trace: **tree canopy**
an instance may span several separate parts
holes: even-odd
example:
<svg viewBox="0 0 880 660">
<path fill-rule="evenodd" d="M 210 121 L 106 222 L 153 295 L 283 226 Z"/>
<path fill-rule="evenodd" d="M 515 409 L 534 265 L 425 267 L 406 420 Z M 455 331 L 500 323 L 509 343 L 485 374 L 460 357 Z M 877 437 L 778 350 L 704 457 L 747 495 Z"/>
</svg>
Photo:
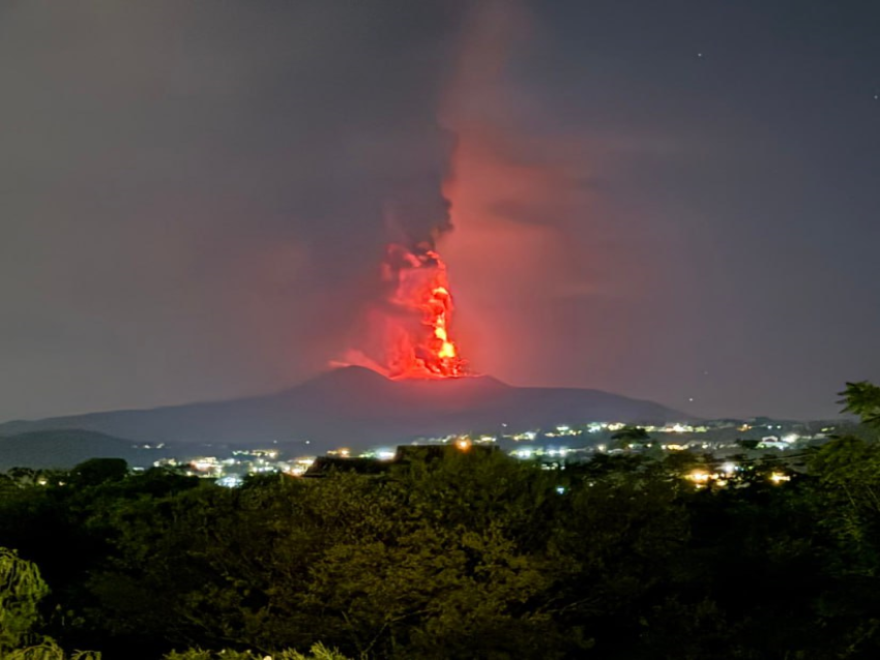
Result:
<svg viewBox="0 0 880 660">
<path fill-rule="evenodd" d="M 872 430 L 873 390 L 863 384 L 848 389 L 846 407 L 864 417 L 867 431 L 835 438 L 812 452 L 807 468 L 780 481 L 769 478 L 784 468 L 778 460 L 744 462 L 739 478 L 725 487 L 696 484 L 688 475 L 712 469 L 712 457 L 681 452 L 658 458 L 624 451 L 551 471 L 500 454 L 454 453 L 438 461 L 414 461 L 380 473 L 332 472 L 322 479 L 295 479 L 280 475 L 250 480 L 235 490 L 159 469 L 132 475 L 115 463 L 91 462 L 66 473 L 11 475 L 0 492 L 0 545 L 18 551 L 0 550 L 0 657 L 57 659 L 83 649 L 130 660 L 368 659 L 688 658 L 876 658 L 880 650 L 880 447 Z"/>
</svg>

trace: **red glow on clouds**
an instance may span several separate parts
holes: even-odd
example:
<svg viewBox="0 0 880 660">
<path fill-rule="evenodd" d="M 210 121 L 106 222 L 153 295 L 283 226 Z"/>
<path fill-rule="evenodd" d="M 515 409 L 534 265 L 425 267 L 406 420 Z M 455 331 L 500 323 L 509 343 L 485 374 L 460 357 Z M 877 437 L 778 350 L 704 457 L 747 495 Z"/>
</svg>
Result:
<svg viewBox="0 0 880 660">
<path fill-rule="evenodd" d="M 555 302 L 564 299 L 559 309 L 572 309 L 571 299 L 594 296 L 597 286 L 590 269 L 597 256 L 583 253 L 574 238 L 590 212 L 591 190 L 580 183 L 592 174 L 584 160 L 582 140 L 546 132 L 535 135 L 526 127 L 544 117 L 539 105 L 521 96 L 504 75 L 515 46 L 531 32 L 531 18 L 518 2 L 490 1 L 476 5 L 465 29 L 458 69 L 443 94 L 438 121 L 455 140 L 442 193 L 450 204 L 451 231 L 436 236 L 458 282 L 462 310 L 466 310 L 461 328 L 470 356 L 481 369 L 499 376 L 527 382 L 537 374 L 557 370 L 548 358 L 556 346 L 571 345 L 576 326 L 556 314 Z M 346 363 L 369 367 L 393 378 L 440 378 L 466 375 L 465 363 L 451 334 L 452 305 L 446 265 L 432 244 L 411 250 L 396 243 L 389 248 L 381 276 L 387 287 L 383 304 L 369 312 L 368 330 L 359 333 L 351 343 L 359 349 L 346 355 Z M 569 354 L 558 359 L 571 362 Z"/>
<path fill-rule="evenodd" d="M 461 329 L 469 348 L 469 357 L 484 371 L 509 382 L 529 384 L 557 384 L 571 374 L 569 383 L 580 385 L 584 373 L 596 373 L 599 361 L 615 363 L 617 334 L 607 333 L 608 303 L 616 294 L 614 278 L 623 279 L 639 267 L 630 258 L 626 273 L 616 264 L 609 264 L 608 237 L 616 235 L 595 186 L 597 157 L 591 136 L 556 120 L 552 99 L 528 94 L 529 88 L 516 82 L 515 56 L 542 34 L 523 2 L 489 1 L 476 4 L 465 29 L 458 70 L 444 94 L 440 115 L 441 124 L 457 138 L 443 194 L 449 201 L 453 231 L 444 237 L 443 251 L 456 277 L 463 323 Z"/>
</svg>

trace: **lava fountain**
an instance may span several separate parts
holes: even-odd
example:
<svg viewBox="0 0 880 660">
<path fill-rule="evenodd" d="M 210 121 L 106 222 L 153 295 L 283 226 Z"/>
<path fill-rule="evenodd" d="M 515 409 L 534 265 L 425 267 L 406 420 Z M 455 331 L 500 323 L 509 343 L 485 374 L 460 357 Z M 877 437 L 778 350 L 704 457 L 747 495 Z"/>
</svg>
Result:
<svg viewBox="0 0 880 660">
<path fill-rule="evenodd" d="M 380 271 L 382 293 L 368 305 L 367 313 L 343 359 L 330 362 L 335 367 L 356 365 L 369 368 L 393 379 L 437 379 L 458 378 L 471 375 L 452 335 L 452 322 L 454 307 L 445 264 L 432 244 L 422 243 L 411 248 L 399 243 L 392 243 L 387 247 Z"/>
<path fill-rule="evenodd" d="M 446 265 L 433 247 L 423 243 L 412 250 L 400 244 L 390 244 L 380 273 L 388 292 L 387 302 L 390 308 L 386 325 L 385 368 L 388 376 L 395 379 L 414 378 L 455 378 L 467 375 L 467 367 L 452 336 L 453 299 L 450 291 Z"/>
</svg>

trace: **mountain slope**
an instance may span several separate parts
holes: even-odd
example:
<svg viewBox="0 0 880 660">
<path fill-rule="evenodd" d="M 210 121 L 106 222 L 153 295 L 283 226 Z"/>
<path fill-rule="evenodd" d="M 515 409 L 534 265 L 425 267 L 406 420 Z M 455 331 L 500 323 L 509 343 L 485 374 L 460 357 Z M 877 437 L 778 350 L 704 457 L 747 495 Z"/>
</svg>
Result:
<svg viewBox="0 0 880 660">
<path fill-rule="evenodd" d="M 315 452 L 341 444 L 359 447 L 376 444 L 392 444 L 420 436 L 472 431 L 495 431 L 505 424 L 512 430 L 596 421 L 661 422 L 685 419 L 689 416 L 657 404 L 596 390 L 565 388 L 522 388 L 509 386 L 489 377 L 431 381 L 391 381 L 368 369 L 350 367 L 328 372 L 291 389 L 261 397 L 142 410 L 132 410 L 53 418 L 31 422 L 10 422 L 0 426 L 0 436 L 37 430 L 80 429 L 95 431 L 130 440 L 145 442 L 202 443 L 253 445 L 276 441 L 285 443 L 309 440 Z"/>
<path fill-rule="evenodd" d="M 132 465 L 147 465 L 154 457 L 133 447 L 132 442 L 92 431 L 72 430 L 43 430 L 30 432 L 8 437 L 0 437 L 0 472 L 15 467 L 27 467 L 37 469 L 57 468 L 68 469 L 93 457 L 122 458 L 126 460 Z"/>
</svg>

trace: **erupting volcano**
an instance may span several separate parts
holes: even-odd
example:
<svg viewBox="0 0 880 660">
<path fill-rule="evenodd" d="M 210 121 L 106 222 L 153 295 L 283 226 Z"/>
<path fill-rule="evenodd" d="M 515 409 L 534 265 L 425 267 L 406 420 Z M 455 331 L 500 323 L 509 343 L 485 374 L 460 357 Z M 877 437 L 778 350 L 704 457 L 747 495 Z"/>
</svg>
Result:
<svg viewBox="0 0 880 660">
<path fill-rule="evenodd" d="M 397 242 L 388 245 L 380 270 L 381 291 L 375 300 L 369 303 L 366 316 L 352 340 L 353 345 L 342 361 L 333 361 L 332 366 L 364 366 L 392 379 L 437 379 L 458 378 L 471 375 L 452 335 L 453 302 L 445 264 L 432 244 L 425 242 L 409 247 Z"/>
<path fill-rule="evenodd" d="M 414 378 L 455 378 L 467 375 L 466 361 L 460 357 L 457 346 L 451 335 L 452 319 L 454 308 L 449 286 L 446 266 L 437 252 L 428 245 L 419 245 L 413 251 L 399 244 L 390 244 L 382 268 L 382 279 L 389 291 L 388 301 L 392 309 L 386 327 L 386 368 L 388 376 L 395 379 Z"/>
</svg>

